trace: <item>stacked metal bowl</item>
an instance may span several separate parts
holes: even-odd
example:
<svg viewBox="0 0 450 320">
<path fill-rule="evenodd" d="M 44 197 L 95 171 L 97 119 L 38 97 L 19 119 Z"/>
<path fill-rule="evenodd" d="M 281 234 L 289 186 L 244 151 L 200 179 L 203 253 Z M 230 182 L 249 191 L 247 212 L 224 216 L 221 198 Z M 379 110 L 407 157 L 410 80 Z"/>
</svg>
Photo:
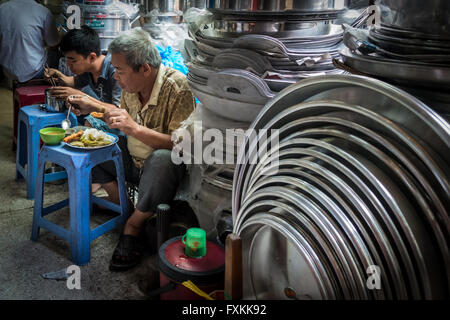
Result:
<svg viewBox="0 0 450 320">
<path fill-rule="evenodd" d="M 448 93 L 450 86 L 450 21 L 448 17 L 450 13 L 450 2 L 443 0 L 436 0 L 425 2 L 417 0 L 403 1 L 383 0 L 381 8 L 381 23 L 370 30 L 368 41 L 377 47 L 374 53 L 365 54 L 358 50 L 344 49 L 341 53 L 345 64 L 357 71 L 397 84 L 409 92 L 423 99 L 428 105 L 441 113 L 450 114 L 450 97 Z"/>
<path fill-rule="evenodd" d="M 261 82 L 266 84 L 271 91 L 278 92 L 289 85 L 308 77 L 321 74 L 343 73 L 333 67 L 332 59 L 338 57 L 343 33 L 341 26 L 343 21 L 349 22 L 356 26 L 360 26 L 364 23 L 366 16 L 365 12 L 347 12 L 347 1 L 330 1 L 326 0 L 294 1 L 268 0 L 264 1 L 212 1 L 204 23 L 190 24 L 189 32 L 192 40 L 185 42 L 186 58 L 192 63 L 191 82 L 204 86 L 210 74 L 225 69 L 247 69 L 259 77 Z M 203 17 L 197 17 L 198 21 Z"/>
<path fill-rule="evenodd" d="M 448 299 L 450 286 L 450 255 L 448 246 L 450 238 L 449 200 L 450 182 L 450 127 L 448 122 L 425 104 L 406 92 L 379 80 L 362 76 L 330 75 L 306 79 L 282 91 L 267 104 L 252 124 L 253 129 L 278 129 L 279 143 L 268 149 L 247 137 L 239 155 L 234 177 L 233 194 L 233 211 L 234 231 L 243 240 L 243 263 L 244 299 Z M 251 163 L 256 155 L 258 161 Z"/>
<path fill-rule="evenodd" d="M 226 129 L 247 130 L 269 100 L 274 98 L 278 92 L 300 80 L 319 75 L 342 74 L 343 70 L 334 68 L 332 59 L 338 57 L 343 35 L 342 23 L 347 23 L 357 27 L 363 25 L 367 16 L 366 10 L 348 10 L 348 1 L 311 0 L 307 1 L 301 0 L 286 1 L 274 0 L 240 1 L 220 1 L 209 1 L 208 10 L 187 11 L 184 16 L 188 23 L 190 39 L 185 40 L 184 56 L 189 72 L 187 76 L 191 89 L 200 102 L 202 127 L 203 132 L 209 129 L 219 129 L 227 136 Z M 203 184 L 196 201 L 203 201 L 203 205 L 191 204 L 196 207 L 210 208 L 214 206 L 209 203 L 213 197 L 208 197 L 211 187 L 222 194 L 223 198 L 231 200 L 231 195 L 234 167 L 239 149 L 243 140 L 243 131 L 239 131 L 234 147 L 229 149 L 229 139 L 223 139 L 223 150 L 232 150 L 229 158 L 236 159 L 232 164 L 214 164 L 205 166 Z M 228 209 L 232 210 L 230 200 Z"/>
</svg>

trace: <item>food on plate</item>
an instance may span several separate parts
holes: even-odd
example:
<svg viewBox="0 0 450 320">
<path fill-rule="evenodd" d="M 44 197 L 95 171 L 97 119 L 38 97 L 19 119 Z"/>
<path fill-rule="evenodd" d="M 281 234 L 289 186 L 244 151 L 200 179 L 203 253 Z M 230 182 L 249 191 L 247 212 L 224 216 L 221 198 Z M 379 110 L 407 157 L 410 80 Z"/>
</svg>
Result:
<svg viewBox="0 0 450 320">
<path fill-rule="evenodd" d="M 65 143 L 69 143 L 73 141 L 77 140 L 82 136 L 83 132 L 83 130 L 81 130 L 76 133 L 70 135 L 64 138 L 63 140 Z"/>
<path fill-rule="evenodd" d="M 77 147 L 89 148 L 109 145 L 113 143 L 113 138 L 105 133 L 106 132 L 92 128 L 87 129 L 80 135 L 75 139 L 70 141 L 70 145 Z"/>
<path fill-rule="evenodd" d="M 104 114 L 105 113 L 97 112 L 92 112 L 89 114 L 95 118 L 103 118 Z"/>
<path fill-rule="evenodd" d="M 80 141 L 74 141 L 70 143 L 70 145 L 80 147 L 84 147 L 84 143 Z"/>
</svg>

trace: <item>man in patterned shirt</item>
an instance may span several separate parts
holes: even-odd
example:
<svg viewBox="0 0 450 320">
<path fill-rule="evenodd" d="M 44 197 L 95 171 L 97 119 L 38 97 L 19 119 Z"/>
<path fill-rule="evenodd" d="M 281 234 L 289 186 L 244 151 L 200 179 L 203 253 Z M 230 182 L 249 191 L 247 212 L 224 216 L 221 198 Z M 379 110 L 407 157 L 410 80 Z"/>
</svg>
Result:
<svg viewBox="0 0 450 320">
<path fill-rule="evenodd" d="M 112 57 L 111 61 L 116 70 L 115 78 L 122 89 L 120 108 L 112 108 L 107 104 L 88 98 L 69 98 L 70 102 L 78 106 L 74 113 L 78 115 L 95 111 L 100 112 L 105 111 L 104 118 L 109 127 L 121 130 L 129 138 L 119 144 L 122 150 L 126 180 L 138 184 L 138 200 L 135 210 L 127 222 L 113 255 L 110 265 L 110 271 L 120 271 L 130 269 L 139 263 L 142 252 L 138 237 L 147 219 L 156 212 L 157 205 L 171 201 L 185 172 L 185 164 L 177 165 L 171 161 L 171 152 L 173 145 L 171 138 L 172 131 L 178 128 L 181 122 L 187 118 L 195 108 L 194 96 L 190 90 L 185 76 L 180 72 L 162 65 L 160 56 L 148 33 L 139 28 L 135 28 L 114 39 L 108 49 Z M 101 183 L 112 201 L 119 202 L 118 189 L 114 164 L 110 161 L 93 168 L 93 182 Z"/>
</svg>

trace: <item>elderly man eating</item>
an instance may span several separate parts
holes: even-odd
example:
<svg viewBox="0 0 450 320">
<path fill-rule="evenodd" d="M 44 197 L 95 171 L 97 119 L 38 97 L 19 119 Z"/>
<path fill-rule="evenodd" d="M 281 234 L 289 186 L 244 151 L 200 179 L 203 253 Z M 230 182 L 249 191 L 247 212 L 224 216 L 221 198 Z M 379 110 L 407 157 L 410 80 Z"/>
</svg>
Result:
<svg viewBox="0 0 450 320">
<path fill-rule="evenodd" d="M 173 145 L 171 138 L 172 131 L 178 128 L 181 122 L 187 118 L 195 108 L 195 100 L 184 75 L 178 71 L 162 65 L 160 56 L 148 33 L 139 28 L 135 28 L 114 39 L 107 50 L 111 53 L 111 61 L 116 70 L 115 78 L 122 89 L 120 108 L 85 97 L 69 97 L 69 101 L 76 106 L 75 114 L 79 115 L 94 112 L 104 112 L 104 119 L 109 127 L 121 130 L 127 137 L 126 141 L 120 140 L 119 146 L 122 150 L 126 180 L 138 185 L 138 199 L 135 210 L 127 221 L 110 263 L 110 271 L 118 271 L 127 270 L 139 264 L 143 249 L 138 237 L 147 219 L 155 213 L 158 204 L 170 202 L 174 197 L 179 184 L 185 173 L 185 165 L 175 165 L 171 160 L 171 152 Z M 110 161 L 93 168 L 92 181 L 101 184 L 108 193 L 112 201 L 119 202 L 118 189 L 114 164 Z"/>
</svg>

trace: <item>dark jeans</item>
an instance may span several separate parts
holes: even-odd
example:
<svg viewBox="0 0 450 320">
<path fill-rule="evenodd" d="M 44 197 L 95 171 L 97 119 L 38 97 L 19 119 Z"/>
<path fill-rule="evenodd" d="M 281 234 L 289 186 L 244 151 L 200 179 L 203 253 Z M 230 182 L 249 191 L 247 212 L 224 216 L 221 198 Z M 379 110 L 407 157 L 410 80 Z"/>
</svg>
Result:
<svg viewBox="0 0 450 320">
<path fill-rule="evenodd" d="M 122 157 L 124 165 L 125 181 L 138 185 L 138 201 L 136 207 L 140 212 L 151 212 L 155 213 L 158 205 L 164 203 L 169 204 L 175 196 L 179 185 L 184 176 L 186 168 L 184 164 L 178 165 L 174 164 L 171 159 L 171 151 L 164 149 L 154 150 L 145 161 L 142 170 L 136 167 L 128 150 L 126 142 L 126 137 L 120 135 L 118 143 L 122 151 Z M 114 161 L 108 161 L 93 168 L 92 175 L 92 182 L 102 184 L 115 181 L 117 176 Z"/>
</svg>

